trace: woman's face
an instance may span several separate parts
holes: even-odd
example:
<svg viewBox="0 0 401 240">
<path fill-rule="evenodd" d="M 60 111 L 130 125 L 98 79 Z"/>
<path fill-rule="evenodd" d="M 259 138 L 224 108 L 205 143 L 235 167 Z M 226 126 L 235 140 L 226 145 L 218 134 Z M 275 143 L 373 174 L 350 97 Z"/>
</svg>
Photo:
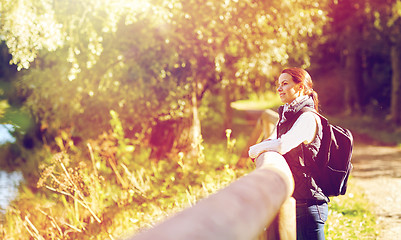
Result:
<svg viewBox="0 0 401 240">
<path fill-rule="evenodd" d="M 303 91 L 302 84 L 297 84 L 292 80 L 292 76 L 290 74 L 286 73 L 282 73 L 279 77 L 278 82 L 278 86 L 277 90 L 279 94 L 280 98 L 283 103 L 290 103 L 298 97 L 302 95 L 303 95 Z"/>
</svg>

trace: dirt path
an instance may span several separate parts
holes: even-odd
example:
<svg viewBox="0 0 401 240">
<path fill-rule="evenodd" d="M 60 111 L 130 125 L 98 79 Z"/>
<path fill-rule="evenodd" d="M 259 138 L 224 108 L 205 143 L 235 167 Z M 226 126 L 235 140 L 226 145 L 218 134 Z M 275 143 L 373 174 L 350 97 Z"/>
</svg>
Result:
<svg viewBox="0 0 401 240">
<path fill-rule="evenodd" d="M 363 189 L 368 200 L 375 206 L 374 211 L 377 216 L 381 231 L 377 239 L 384 240 L 393 240 L 401 238 L 401 147 L 386 146 L 363 139 L 359 142 L 357 138 L 353 155 L 353 159 L 354 169 L 352 173 L 355 184 Z"/>
</svg>

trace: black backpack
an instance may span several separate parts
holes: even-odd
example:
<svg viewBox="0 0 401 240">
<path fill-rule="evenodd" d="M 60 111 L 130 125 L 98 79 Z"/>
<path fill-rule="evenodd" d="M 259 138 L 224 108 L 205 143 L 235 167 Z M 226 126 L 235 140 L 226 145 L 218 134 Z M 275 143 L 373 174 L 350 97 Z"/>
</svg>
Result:
<svg viewBox="0 0 401 240">
<path fill-rule="evenodd" d="M 306 158 L 305 164 L 310 165 L 311 173 L 318 186 L 322 189 L 323 193 L 328 197 L 333 196 L 344 195 L 346 191 L 348 178 L 353 167 L 351 161 L 353 146 L 353 137 L 350 130 L 330 124 L 328 120 L 323 116 L 315 111 L 314 109 L 305 107 L 300 111 L 305 112 L 309 111 L 313 112 L 319 116 L 321 120 L 323 131 L 322 142 L 318 153 L 315 158 Z M 307 161 L 308 159 L 312 161 Z"/>
</svg>

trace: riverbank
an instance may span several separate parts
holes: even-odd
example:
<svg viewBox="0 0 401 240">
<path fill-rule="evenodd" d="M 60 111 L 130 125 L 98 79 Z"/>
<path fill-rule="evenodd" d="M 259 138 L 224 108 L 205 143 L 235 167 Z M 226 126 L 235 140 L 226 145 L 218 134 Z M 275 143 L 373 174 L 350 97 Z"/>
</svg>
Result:
<svg viewBox="0 0 401 240">
<path fill-rule="evenodd" d="M 145 153 L 135 157 L 124 148 L 119 149 L 121 154 L 126 154 L 127 161 L 116 165 L 107 158 L 100 154 L 103 145 L 92 143 L 93 150 L 87 159 L 73 154 L 54 154 L 51 165 L 45 171 L 49 179 L 43 178 L 45 188 L 35 193 L 25 188 L 22 195 L 14 201 L 12 211 L 8 215 L 7 222 L 0 225 L 0 238 L 29 238 L 34 233 L 41 237 L 46 236 L 63 239 L 69 238 L 84 239 L 91 237 L 106 238 L 111 237 L 118 238 L 129 232 L 135 232 L 151 226 L 167 216 L 216 191 L 254 168 L 249 159 L 247 169 L 238 169 L 235 164 L 249 136 L 249 126 L 243 121 L 239 127 L 238 122 L 232 130 L 235 135 L 224 139 L 216 139 L 211 143 L 205 138 L 203 157 L 198 159 L 194 158 L 166 159 L 152 164 Z M 327 227 L 328 239 L 375 239 L 378 235 L 376 223 L 382 224 L 379 214 L 375 216 L 370 212 L 377 213 L 376 209 L 370 209 L 367 201 L 373 201 L 367 197 L 376 195 L 364 191 L 358 182 L 359 176 L 355 175 L 351 180 L 352 185 L 346 195 L 334 198 L 330 205 L 330 215 Z M 357 160 L 366 163 L 365 159 L 374 158 L 375 149 L 369 150 L 360 147 L 366 137 L 355 134 L 356 142 L 354 160 L 356 165 L 353 174 L 365 171 Z M 386 156 L 385 152 L 377 157 Z M 379 148 L 388 146 L 379 144 Z"/>
<path fill-rule="evenodd" d="M 17 195 L 18 191 L 18 186 L 23 179 L 22 173 L 18 172 L 8 172 L 0 170 L 0 223 L 4 223 L 5 219 L 4 220 L 4 215 L 9 204 Z"/>
</svg>

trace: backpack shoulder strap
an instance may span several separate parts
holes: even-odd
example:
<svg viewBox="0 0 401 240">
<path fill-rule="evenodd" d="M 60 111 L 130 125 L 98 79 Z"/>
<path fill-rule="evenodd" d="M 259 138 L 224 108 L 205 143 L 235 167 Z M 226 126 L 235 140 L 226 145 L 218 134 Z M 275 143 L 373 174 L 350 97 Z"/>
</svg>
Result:
<svg viewBox="0 0 401 240">
<path fill-rule="evenodd" d="M 322 125 L 325 124 L 323 125 L 328 125 L 328 119 L 324 116 L 318 112 L 313 108 L 309 107 L 305 107 L 300 110 L 301 113 L 308 112 L 312 112 L 316 114 L 318 116 L 319 116 L 322 121 Z"/>
</svg>

